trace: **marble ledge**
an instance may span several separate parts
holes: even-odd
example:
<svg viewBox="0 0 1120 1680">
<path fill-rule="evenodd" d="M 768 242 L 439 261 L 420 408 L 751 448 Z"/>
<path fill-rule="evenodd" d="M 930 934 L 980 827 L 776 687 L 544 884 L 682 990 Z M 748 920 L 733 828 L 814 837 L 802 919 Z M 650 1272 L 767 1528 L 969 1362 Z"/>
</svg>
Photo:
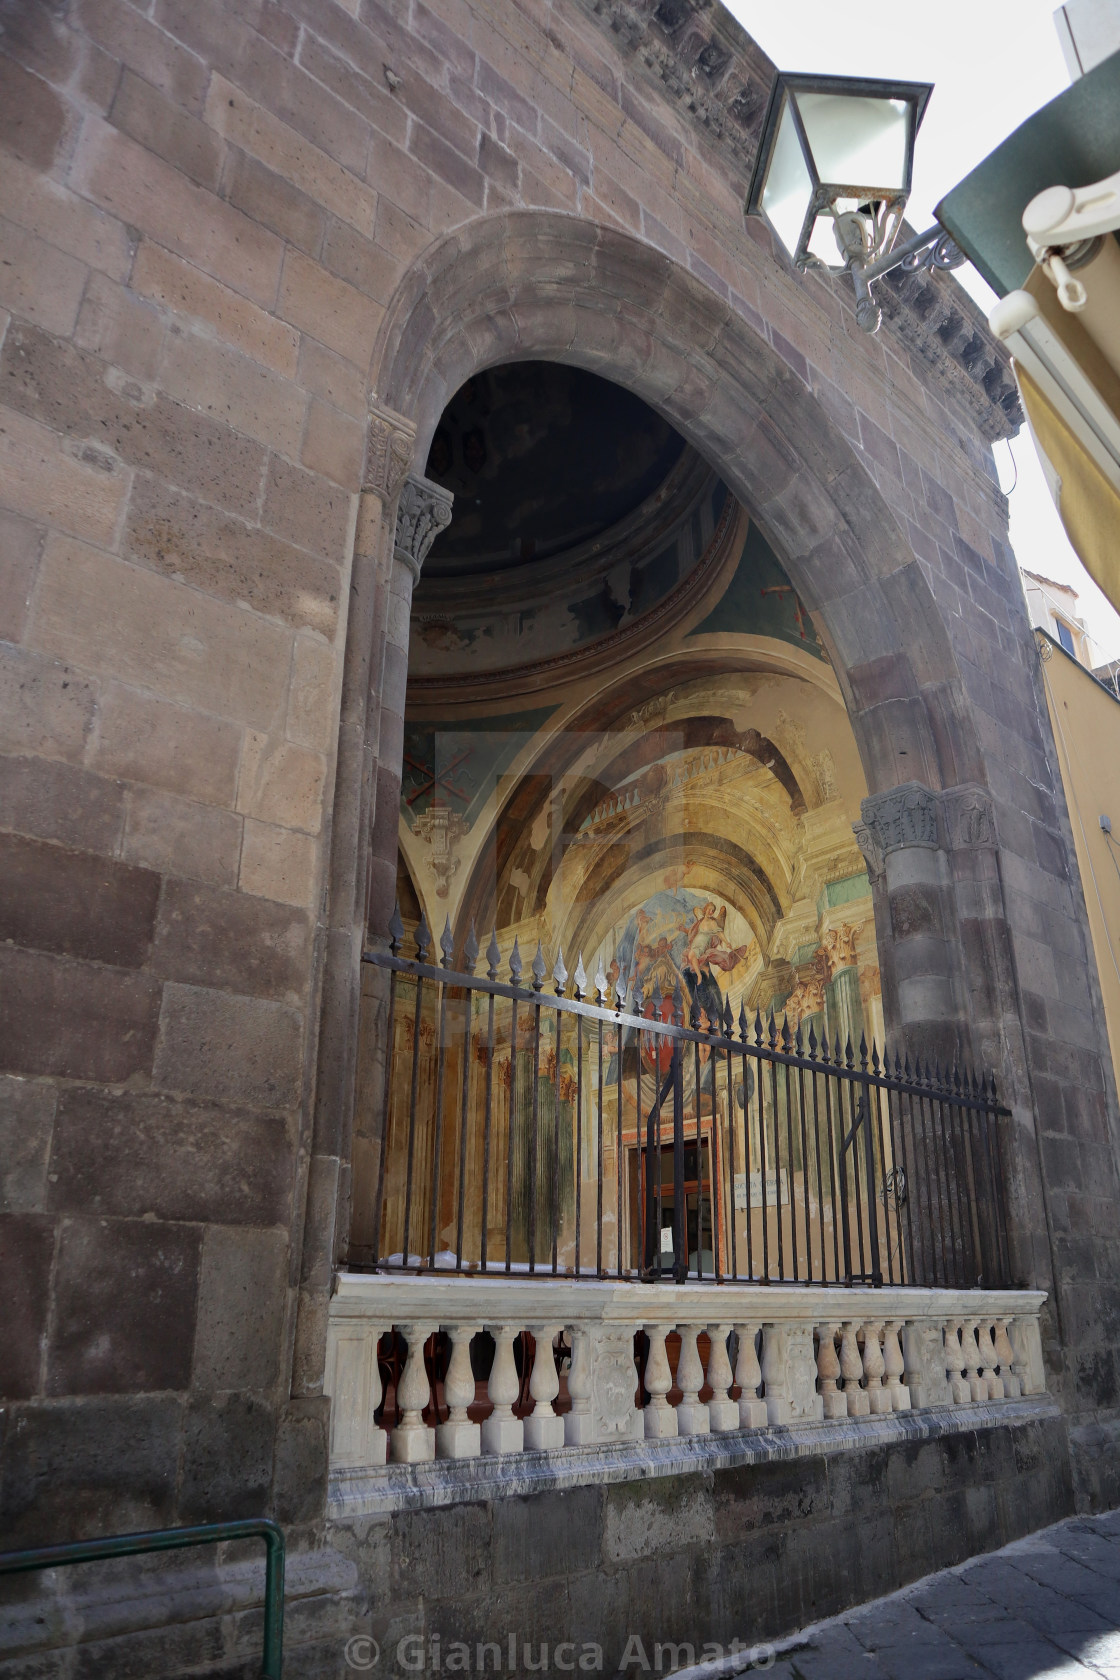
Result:
<svg viewBox="0 0 1120 1680">
<path fill-rule="evenodd" d="M 596 1445 L 468 1459 L 333 1470 L 329 1478 L 327 1519 L 334 1520 L 564 1490 L 577 1487 L 699 1472 L 925 1440 L 1060 1416 L 1060 1406 L 1047 1394 L 1018 1399 L 945 1406 L 852 1419 L 830 1420 L 715 1434 Z"/>
</svg>

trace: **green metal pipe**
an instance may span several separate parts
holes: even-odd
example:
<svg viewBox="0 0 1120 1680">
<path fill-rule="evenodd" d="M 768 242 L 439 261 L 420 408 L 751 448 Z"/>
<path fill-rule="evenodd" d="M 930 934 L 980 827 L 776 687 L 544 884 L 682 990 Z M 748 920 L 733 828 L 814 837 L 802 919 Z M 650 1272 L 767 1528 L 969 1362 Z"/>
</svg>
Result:
<svg viewBox="0 0 1120 1680">
<path fill-rule="evenodd" d="M 263 1658 L 260 1680 L 281 1680 L 284 1600 L 285 1544 L 282 1529 L 270 1519 L 246 1519 L 174 1529 L 136 1533 L 0 1554 L 0 1575 L 33 1571 L 65 1565 L 256 1537 L 264 1541 L 266 1552 L 266 1569 Z"/>
</svg>

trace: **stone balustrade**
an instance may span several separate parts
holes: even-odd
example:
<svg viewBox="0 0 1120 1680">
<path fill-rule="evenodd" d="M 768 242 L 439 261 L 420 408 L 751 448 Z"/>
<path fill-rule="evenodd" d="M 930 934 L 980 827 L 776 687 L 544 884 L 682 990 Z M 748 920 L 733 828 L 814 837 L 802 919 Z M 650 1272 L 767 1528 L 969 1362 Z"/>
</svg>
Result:
<svg viewBox="0 0 1120 1680">
<path fill-rule="evenodd" d="M 1045 1392 L 1038 1318 L 1045 1296 L 1039 1292 L 581 1284 L 343 1274 L 331 1305 L 327 1368 L 333 1468 L 350 1469 L 539 1452 L 553 1455 L 613 1443 L 722 1434 L 1020 1398 Z M 396 1376 L 393 1404 L 385 1407 L 377 1346 L 392 1329 L 406 1349 Z M 470 1350 L 483 1331 L 493 1340 L 488 1375 L 477 1377 Z M 515 1345 L 526 1330 L 536 1346 L 526 1391 Z M 445 1333 L 436 1388 L 425 1349 L 436 1331 Z"/>
</svg>

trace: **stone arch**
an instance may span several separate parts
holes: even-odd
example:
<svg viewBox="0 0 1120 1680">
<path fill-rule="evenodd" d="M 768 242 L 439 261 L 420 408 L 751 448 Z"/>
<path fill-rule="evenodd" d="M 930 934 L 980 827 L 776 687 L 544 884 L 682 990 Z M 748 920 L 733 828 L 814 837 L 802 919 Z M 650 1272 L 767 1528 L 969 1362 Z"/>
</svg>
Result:
<svg viewBox="0 0 1120 1680">
<path fill-rule="evenodd" d="M 379 400 L 416 422 L 416 463 L 422 463 L 443 407 L 462 382 L 487 365 L 524 358 L 555 359 L 588 368 L 628 387 L 664 414 L 719 472 L 762 527 L 816 621 L 841 685 L 872 793 L 912 780 L 936 789 L 985 780 L 983 758 L 945 627 L 919 564 L 891 511 L 853 448 L 804 383 L 759 333 L 727 303 L 670 258 L 628 234 L 565 213 L 524 210 L 482 217 L 424 252 L 398 290 L 383 322 L 371 369 Z"/>
</svg>

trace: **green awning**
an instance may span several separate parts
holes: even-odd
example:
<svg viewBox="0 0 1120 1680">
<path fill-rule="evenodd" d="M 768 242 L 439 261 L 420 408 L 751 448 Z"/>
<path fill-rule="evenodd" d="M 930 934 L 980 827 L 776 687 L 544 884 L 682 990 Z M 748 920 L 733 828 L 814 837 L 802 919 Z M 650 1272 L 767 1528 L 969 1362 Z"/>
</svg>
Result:
<svg viewBox="0 0 1120 1680">
<path fill-rule="evenodd" d="M 1022 210 L 1038 192 L 1058 184 L 1074 188 L 1088 186 L 1120 170 L 1120 51 L 1097 66 L 1026 121 L 944 198 L 935 211 L 936 217 L 999 296 L 1024 286 L 1034 264 L 1021 227 Z"/>
</svg>

